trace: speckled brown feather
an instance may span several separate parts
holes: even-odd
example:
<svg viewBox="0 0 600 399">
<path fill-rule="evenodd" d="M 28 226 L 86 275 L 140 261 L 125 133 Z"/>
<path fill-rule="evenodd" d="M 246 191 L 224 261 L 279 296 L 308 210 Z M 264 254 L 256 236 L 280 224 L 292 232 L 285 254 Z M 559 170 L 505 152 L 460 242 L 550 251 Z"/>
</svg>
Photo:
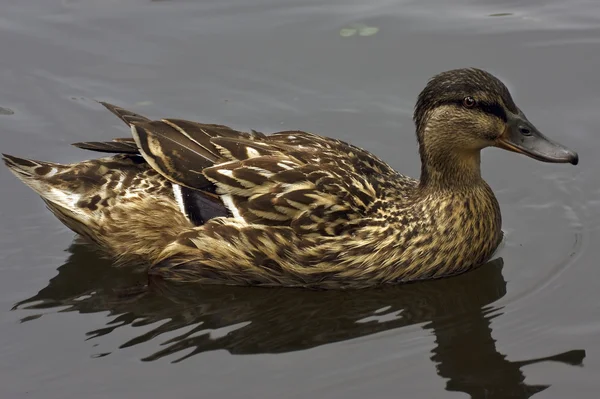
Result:
<svg viewBox="0 0 600 399">
<path fill-rule="evenodd" d="M 68 227 L 77 233 L 96 243 L 124 263 L 131 262 L 146 262 L 157 257 L 164 247 L 174 240 L 181 232 L 193 226 L 180 211 L 173 195 L 171 183 L 155 171 L 139 156 L 123 154 L 111 157 L 82 162 L 70 165 L 63 165 L 46 162 L 24 160 L 20 158 L 4 155 L 4 161 L 13 173 L 40 195 L 54 214 Z"/>
<path fill-rule="evenodd" d="M 488 187 L 483 186 L 470 193 L 408 200 L 403 206 L 380 207 L 368 216 L 364 215 L 353 225 L 334 223 L 329 231 L 296 229 L 292 222 L 290 227 L 246 224 L 229 218 L 214 219 L 183 234 L 162 253 L 158 262 L 150 272 L 173 280 L 209 283 L 302 286 L 328 288 L 357 287 L 441 277 L 465 271 L 489 259 L 501 239 L 499 208 Z"/>
</svg>

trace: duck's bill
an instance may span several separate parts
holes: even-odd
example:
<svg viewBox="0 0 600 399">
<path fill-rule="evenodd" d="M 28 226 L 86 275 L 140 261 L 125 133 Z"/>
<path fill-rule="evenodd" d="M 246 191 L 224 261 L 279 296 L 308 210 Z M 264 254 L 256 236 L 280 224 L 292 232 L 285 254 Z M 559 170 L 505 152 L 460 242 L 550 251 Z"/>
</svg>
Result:
<svg viewBox="0 0 600 399">
<path fill-rule="evenodd" d="M 506 130 L 502 136 L 498 139 L 497 146 L 504 149 L 523 154 L 540 161 L 555 163 L 570 163 L 574 165 L 578 165 L 578 154 L 564 146 L 549 139 L 540 132 L 522 114 L 509 117 Z"/>
</svg>

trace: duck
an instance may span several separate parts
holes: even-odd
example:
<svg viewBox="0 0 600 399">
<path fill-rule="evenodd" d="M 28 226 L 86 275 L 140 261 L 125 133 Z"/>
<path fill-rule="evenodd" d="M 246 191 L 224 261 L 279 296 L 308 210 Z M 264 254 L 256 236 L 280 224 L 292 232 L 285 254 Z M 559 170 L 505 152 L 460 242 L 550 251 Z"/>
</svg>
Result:
<svg viewBox="0 0 600 399">
<path fill-rule="evenodd" d="M 149 277 L 183 283 L 339 289 L 362 288 L 452 276 L 474 269 L 491 259 L 503 238 L 500 206 L 490 186 L 482 178 L 480 165 L 481 149 L 494 146 L 544 162 L 578 164 L 579 154 L 544 136 L 515 104 L 507 87 L 491 73 L 477 68 L 462 68 L 442 72 L 431 78 L 418 96 L 413 115 L 421 165 L 419 180 L 401 174 L 375 155 L 350 143 L 308 132 L 291 130 L 267 134 L 252 130 L 246 133 L 226 126 L 179 119 L 153 120 L 115 105 L 99 102 L 131 128 L 131 137 L 72 144 L 79 148 L 106 154 L 102 157 L 66 165 L 20 158 L 3 153 L 3 161 L 13 174 L 37 193 L 51 211 L 65 226 L 100 248 L 120 266 L 141 264 Z"/>
</svg>

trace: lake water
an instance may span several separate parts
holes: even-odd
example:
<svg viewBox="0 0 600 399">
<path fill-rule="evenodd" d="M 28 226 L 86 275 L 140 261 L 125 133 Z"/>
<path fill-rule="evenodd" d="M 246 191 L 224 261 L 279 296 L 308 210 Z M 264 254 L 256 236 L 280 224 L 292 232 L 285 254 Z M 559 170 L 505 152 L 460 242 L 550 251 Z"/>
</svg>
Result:
<svg viewBox="0 0 600 399">
<path fill-rule="evenodd" d="M 0 167 L 0 397 L 5 398 L 281 398 L 596 398 L 600 389 L 600 244 L 600 138 L 600 3 L 593 0 L 478 1 L 470 0 L 371 1 L 347 0 L 0 0 L 0 151 L 20 156 L 67 163 L 95 155 L 68 146 L 75 141 L 106 140 L 128 134 L 126 127 L 94 100 L 105 100 L 153 117 L 177 117 L 264 131 L 303 129 L 343 139 L 372 151 L 403 173 L 418 177 L 419 161 L 410 113 L 417 95 L 431 75 L 454 67 L 477 66 L 493 72 L 507 83 L 516 101 L 542 132 L 580 153 L 580 166 L 543 164 L 512 153 L 489 149 L 482 156 L 483 174 L 496 193 L 502 208 L 506 239 L 494 262 L 457 278 L 356 292 L 312 292 L 292 289 L 194 288 L 162 284 L 143 292 L 144 275 L 113 267 L 59 223 L 32 191 Z"/>
</svg>

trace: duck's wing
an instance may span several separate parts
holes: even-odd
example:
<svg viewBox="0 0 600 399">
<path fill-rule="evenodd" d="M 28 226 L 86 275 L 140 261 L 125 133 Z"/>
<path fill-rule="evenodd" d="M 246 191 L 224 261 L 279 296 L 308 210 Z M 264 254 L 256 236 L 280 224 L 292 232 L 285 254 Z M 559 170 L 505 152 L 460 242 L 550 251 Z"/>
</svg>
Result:
<svg viewBox="0 0 600 399">
<path fill-rule="evenodd" d="M 196 224 L 200 224 L 214 217 L 227 216 L 228 212 L 218 196 L 214 194 L 215 186 L 202 175 L 201 170 L 205 167 L 213 164 L 219 156 L 218 150 L 208 141 L 212 137 L 249 135 L 246 133 L 238 132 L 224 125 L 203 124 L 174 119 L 166 119 L 154 121 L 139 114 L 111 104 L 102 102 L 100 103 L 132 128 L 132 137 L 115 139 L 109 142 L 89 142 L 73 143 L 76 147 L 88 150 L 109 153 L 138 154 L 155 170 L 172 183 L 173 191 L 181 209 L 189 220 Z M 261 135 L 255 131 L 254 135 Z"/>
<path fill-rule="evenodd" d="M 390 181 L 395 182 L 405 179 L 385 163 L 366 151 L 342 141 L 298 131 L 288 131 L 267 135 L 256 132 L 242 132 L 223 125 L 204 124 L 178 119 L 149 120 L 124 109 L 112 106 L 111 110 L 131 125 L 133 138 L 140 153 L 151 167 L 169 180 L 182 188 L 184 205 L 194 202 L 199 193 L 214 195 L 216 200 L 223 203 L 234 218 L 250 223 L 293 227 L 298 232 L 334 235 L 361 222 L 377 202 L 383 198 Z M 126 141 L 118 141 L 119 145 L 131 145 Z"/>
<path fill-rule="evenodd" d="M 238 131 L 222 125 L 205 124 L 177 119 L 164 119 L 153 121 L 132 123 L 132 134 L 139 150 L 144 159 L 157 171 L 169 180 L 186 187 L 194 189 L 205 189 L 213 185 L 203 175 L 203 169 L 226 160 L 212 141 L 215 138 L 233 138 L 250 139 L 250 134 Z"/>
<path fill-rule="evenodd" d="M 203 174 L 216 185 L 218 193 L 231 213 L 231 217 L 214 219 L 202 226 L 184 232 L 160 254 L 150 272 L 170 280 L 206 282 L 217 279 L 230 283 L 274 285 L 320 285 L 327 280 L 345 268 L 336 262 L 337 252 L 334 248 L 330 251 L 319 244 L 324 237 L 349 237 L 353 232 L 358 235 L 352 242 L 360 242 L 361 238 L 387 223 L 387 215 L 379 214 L 390 200 L 390 186 L 381 182 L 391 182 L 393 192 L 400 188 L 415 188 L 416 181 L 399 175 L 388 166 L 367 152 L 337 140 L 329 139 L 303 132 L 280 132 L 255 141 L 231 138 L 215 138 L 211 140 L 228 160 L 204 169 Z M 331 263 L 331 270 L 311 267 L 317 260 Z M 292 261 L 296 253 L 302 254 L 299 263 Z M 385 227 L 381 232 L 383 238 L 387 235 Z M 395 239 L 392 234 L 387 239 Z"/>
<path fill-rule="evenodd" d="M 215 138 L 211 141 L 229 161 L 216 164 L 203 170 L 203 174 L 217 186 L 217 192 L 234 217 L 245 223 L 251 223 L 292 227 L 298 234 L 337 235 L 362 223 L 373 208 L 383 197 L 386 186 L 381 183 L 393 179 L 403 179 L 393 169 L 367 152 L 338 140 L 331 139 L 304 132 L 280 132 L 255 141 L 239 138 Z"/>
<path fill-rule="evenodd" d="M 268 136 L 258 133 L 247 133 L 220 126 L 216 127 L 187 121 L 165 119 L 160 121 L 134 123 L 132 130 L 136 142 L 144 158 L 153 168 L 170 180 L 182 186 L 185 204 L 199 192 L 213 191 L 227 208 L 232 217 L 248 224 L 255 224 L 292 227 L 300 234 L 335 235 L 360 223 L 378 199 L 382 198 L 382 184 L 393 174 L 398 175 L 388 166 L 367 152 L 337 140 L 325 138 L 305 132 L 281 132 Z"/>
<path fill-rule="evenodd" d="M 166 178 L 177 184 L 194 189 L 206 189 L 213 185 L 203 177 L 201 172 L 204 168 L 212 165 L 221 158 L 219 151 L 210 141 L 213 137 L 241 137 L 246 138 L 260 136 L 265 136 L 257 132 L 248 133 L 237 131 L 224 125 L 206 124 L 177 119 L 152 120 L 132 111 L 104 102 L 99 102 L 133 129 L 131 138 L 118 138 L 108 142 L 80 142 L 72 144 L 79 148 L 100 152 L 113 153 L 139 154 L 158 172 Z"/>
</svg>

